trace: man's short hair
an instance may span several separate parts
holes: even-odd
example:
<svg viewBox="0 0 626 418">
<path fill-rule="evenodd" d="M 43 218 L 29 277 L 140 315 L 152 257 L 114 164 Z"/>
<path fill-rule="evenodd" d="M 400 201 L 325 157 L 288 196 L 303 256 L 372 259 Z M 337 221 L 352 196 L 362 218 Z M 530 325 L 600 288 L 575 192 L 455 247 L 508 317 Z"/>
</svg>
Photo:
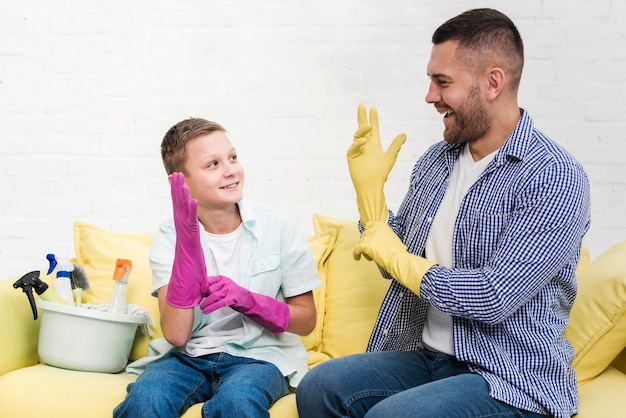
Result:
<svg viewBox="0 0 626 418">
<path fill-rule="evenodd" d="M 505 15 L 497 10 L 486 8 L 469 10 L 443 23 L 433 34 L 432 41 L 435 45 L 451 40 L 455 40 L 459 42 L 457 49 L 457 58 L 466 65 L 478 73 L 493 63 L 503 69 L 510 78 L 510 87 L 516 91 L 520 83 L 524 60 L 523 43 L 519 32 L 513 22 Z"/>
</svg>

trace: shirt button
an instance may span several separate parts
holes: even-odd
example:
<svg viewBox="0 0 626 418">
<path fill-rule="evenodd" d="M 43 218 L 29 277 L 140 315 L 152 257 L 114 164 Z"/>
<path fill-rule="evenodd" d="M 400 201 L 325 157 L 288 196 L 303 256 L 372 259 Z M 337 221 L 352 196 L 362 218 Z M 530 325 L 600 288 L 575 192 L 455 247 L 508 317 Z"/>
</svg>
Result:
<svg viewBox="0 0 626 418">
<path fill-rule="evenodd" d="M 405 295 L 404 294 L 403 292 L 399 292 L 399 295 L 398 293 L 399 298 L 401 298 Z"/>
<path fill-rule="evenodd" d="M 427 220 L 428 223 L 430 223 L 434 220 L 433 219 L 432 217 L 428 217 Z"/>
<path fill-rule="evenodd" d="M 383 332 L 383 335 L 388 335 L 389 332 L 386 328 Z"/>
</svg>

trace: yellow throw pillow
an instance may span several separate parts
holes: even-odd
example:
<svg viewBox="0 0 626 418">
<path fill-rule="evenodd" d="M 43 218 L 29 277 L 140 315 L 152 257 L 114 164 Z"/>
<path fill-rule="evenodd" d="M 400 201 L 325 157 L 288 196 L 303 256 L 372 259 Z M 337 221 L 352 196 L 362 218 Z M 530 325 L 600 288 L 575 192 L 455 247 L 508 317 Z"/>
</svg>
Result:
<svg viewBox="0 0 626 418">
<path fill-rule="evenodd" d="M 127 303 L 136 305 L 149 311 L 156 327 L 152 338 L 158 338 L 162 336 L 159 324 L 158 300 L 150 295 L 152 287 L 152 277 L 149 265 L 149 250 L 153 235 L 149 234 L 131 234 L 113 233 L 82 222 L 74 222 L 74 241 L 76 257 L 73 261 L 84 267 L 91 288 L 83 293 L 83 302 L 95 305 L 107 304 L 113 287 L 113 276 L 116 260 L 120 258 L 132 260 L 133 266 L 129 279 L 127 294 Z M 138 331 L 130 356 L 130 362 L 147 355 L 147 346 L 151 339 Z"/>
<path fill-rule="evenodd" d="M 626 240 L 608 250 L 587 266 L 580 269 L 577 276 L 578 286 L 578 294 L 571 311 L 569 323 L 565 331 L 565 335 L 571 343 L 576 353 L 571 363 L 576 371 L 579 384 L 594 378 L 602 372 L 613 361 L 626 345 Z"/>
<path fill-rule="evenodd" d="M 311 249 L 322 285 L 313 290 L 313 294 L 315 302 L 316 312 L 316 325 L 314 329 L 309 335 L 300 337 L 307 351 L 318 349 L 321 342 L 324 316 L 325 288 L 326 279 L 324 266 L 330 252 L 335 241 L 336 234 L 334 230 L 329 230 L 321 234 L 306 238 Z"/>
<path fill-rule="evenodd" d="M 612 361 L 611 365 L 618 369 L 623 373 L 626 374 L 626 345 L 625 347 L 617 357 Z"/>
<path fill-rule="evenodd" d="M 364 351 L 366 347 L 381 304 L 390 282 L 382 277 L 375 263 L 363 259 L 356 261 L 353 257 L 353 250 L 360 237 L 357 221 L 340 220 L 318 214 L 313 217 L 316 234 L 321 235 L 330 230 L 336 230 L 336 239 L 324 267 L 326 282 L 325 314 L 323 322 L 321 352 L 333 358 Z"/>
</svg>

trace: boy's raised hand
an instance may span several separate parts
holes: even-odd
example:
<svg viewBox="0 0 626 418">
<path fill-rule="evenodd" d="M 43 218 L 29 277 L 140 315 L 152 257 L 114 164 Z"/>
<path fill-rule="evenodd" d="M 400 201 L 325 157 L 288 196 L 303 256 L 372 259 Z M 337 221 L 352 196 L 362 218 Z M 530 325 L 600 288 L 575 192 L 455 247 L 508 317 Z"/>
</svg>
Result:
<svg viewBox="0 0 626 418">
<path fill-rule="evenodd" d="M 197 201 L 192 199 L 188 189 L 184 182 L 184 175 L 180 173 L 173 173 L 171 177 L 171 192 L 173 207 L 173 213 L 176 236 L 175 253 L 171 276 L 167 291 L 166 298 L 167 303 L 178 308 L 190 308 L 198 305 L 202 299 L 201 286 L 206 279 L 206 265 L 200 239 L 200 226 L 197 216 Z"/>
<path fill-rule="evenodd" d="M 392 168 L 395 163 L 401 147 L 406 140 L 406 134 L 398 134 L 387 150 L 383 152 L 380 137 L 377 109 L 373 107 L 370 109 L 369 124 L 365 105 L 359 104 L 357 115 L 358 128 L 354 136 L 354 140 L 347 152 L 347 159 L 350 175 L 356 192 L 358 209 L 361 222 L 363 226 L 370 222 L 385 222 L 389 216 L 384 194 L 384 185 Z"/>
</svg>

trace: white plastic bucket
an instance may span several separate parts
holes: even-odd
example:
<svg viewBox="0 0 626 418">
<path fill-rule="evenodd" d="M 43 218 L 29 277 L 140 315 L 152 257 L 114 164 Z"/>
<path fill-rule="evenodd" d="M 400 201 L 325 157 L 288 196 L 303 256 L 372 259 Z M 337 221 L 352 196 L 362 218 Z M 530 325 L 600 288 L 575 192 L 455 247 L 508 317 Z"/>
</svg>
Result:
<svg viewBox="0 0 626 418">
<path fill-rule="evenodd" d="M 39 300 L 37 304 L 41 309 L 38 351 L 39 356 L 44 363 L 53 366 L 67 369 L 92 372 L 115 373 L 120 371 L 126 366 L 138 326 L 146 321 L 145 317 L 138 315 L 121 314 L 66 305 Z"/>
</svg>

